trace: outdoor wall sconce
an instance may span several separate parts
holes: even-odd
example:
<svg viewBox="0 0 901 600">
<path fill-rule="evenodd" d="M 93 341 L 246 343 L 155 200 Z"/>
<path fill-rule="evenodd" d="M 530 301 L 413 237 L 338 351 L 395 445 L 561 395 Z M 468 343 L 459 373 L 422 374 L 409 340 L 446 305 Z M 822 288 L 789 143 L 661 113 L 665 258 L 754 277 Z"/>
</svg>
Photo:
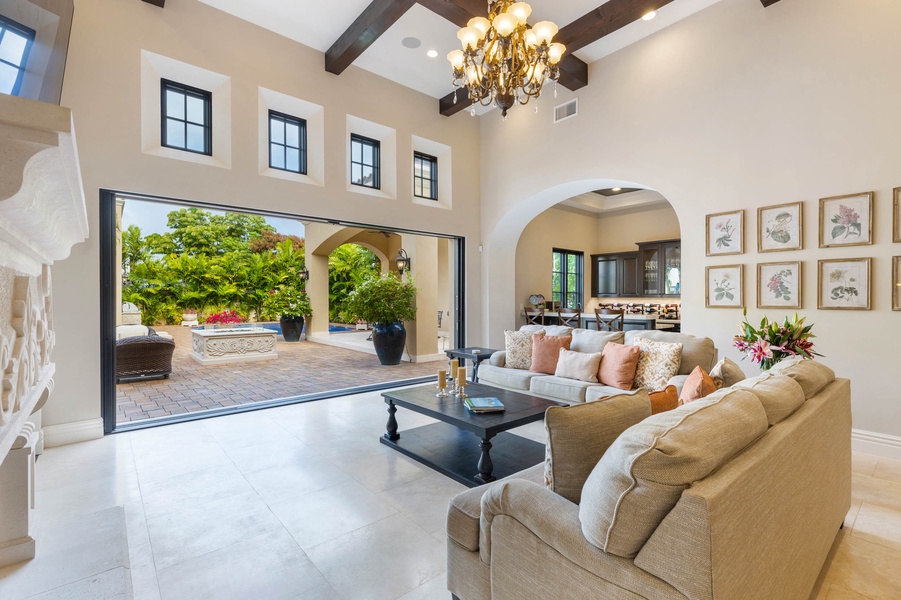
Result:
<svg viewBox="0 0 901 600">
<path fill-rule="evenodd" d="M 299 280 L 302 282 L 305 282 L 309 280 L 309 272 L 304 266 L 298 273 Z"/>
<path fill-rule="evenodd" d="M 400 248 L 398 255 L 395 259 L 396 266 L 398 271 L 401 276 L 406 272 L 410 270 L 411 266 L 411 259 L 407 254 L 404 249 Z"/>
</svg>

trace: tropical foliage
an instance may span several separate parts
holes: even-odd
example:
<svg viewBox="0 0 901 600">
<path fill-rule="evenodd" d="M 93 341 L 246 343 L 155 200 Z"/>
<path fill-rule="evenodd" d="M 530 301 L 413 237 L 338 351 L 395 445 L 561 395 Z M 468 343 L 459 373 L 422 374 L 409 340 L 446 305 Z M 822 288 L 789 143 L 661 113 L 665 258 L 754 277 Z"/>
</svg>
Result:
<svg viewBox="0 0 901 600">
<path fill-rule="evenodd" d="M 270 290 L 263 302 L 262 311 L 262 317 L 267 320 L 276 320 L 282 317 L 309 317 L 313 312 L 306 292 L 293 285 L 283 285 L 274 290 Z"/>
<path fill-rule="evenodd" d="M 370 323 L 392 323 L 398 320 L 414 321 L 416 314 L 415 302 L 416 290 L 413 280 L 408 276 L 405 281 L 390 272 L 382 275 L 370 275 L 348 295 L 346 307 L 351 317 Z"/>
<path fill-rule="evenodd" d="M 770 322 L 765 315 L 756 329 L 748 322 L 745 309 L 745 318 L 740 327 L 740 335 L 733 337 L 733 345 L 756 364 L 760 364 L 762 370 L 768 370 L 776 363 L 786 358 L 798 356 L 808 359 L 821 355 L 814 351 L 811 339 L 816 336 L 811 332 L 813 325 L 804 325 L 806 317 L 799 319 L 796 313 L 790 320 L 787 316 L 781 324 L 775 321 Z"/>
<path fill-rule="evenodd" d="M 226 325 L 243 323 L 246 319 L 234 310 L 226 310 L 212 314 L 206 317 L 205 322 L 207 324 L 213 324 Z"/>
<path fill-rule="evenodd" d="M 355 321 L 348 311 L 347 300 L 349 294 L 371 276 L 377 275 L 380 271 L 380 263 L 378 258 L 370 251 L 356 244 L 344 244 L 333 251 L 329 257 L 329 317 L 331 322 L 344 323 L 351 323 Z"/>
</svg>

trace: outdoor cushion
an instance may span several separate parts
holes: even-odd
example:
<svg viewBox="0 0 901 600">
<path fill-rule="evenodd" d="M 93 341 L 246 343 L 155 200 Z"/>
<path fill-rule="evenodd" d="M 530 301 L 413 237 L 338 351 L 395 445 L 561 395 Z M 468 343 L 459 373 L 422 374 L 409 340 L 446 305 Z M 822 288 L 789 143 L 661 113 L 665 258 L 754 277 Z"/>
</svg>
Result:
<svg viewBox="0 0 901 600">
<path fill-rule="evenodd" d="M 806 400 L 802 386 L 790 377 L 770 372 L 766 372 L 759 376 L 741 381 L 734 385 L 733 389 L 747 389 L 757 396 L 767 414 L 768 421 L 771 426 L 780 422 L 795 412 Z"/>
<path fill-rule="evenodd" d="M 582 487 L 595 465 L 610 445 L 622 432 L 652 414 L 650 401 L 644 389 L 633 393 L 620 393 L 598 402 L 567 407 L 549 407 L 545 414 L 546 441 L 545 480 L 547 487 L 576 504 L 580 502 Z"/>
<path fill-rule="evenodd" d="M 530 383 L 530 391 L 536 394 L 571 403 L 580 403 L 585 402 L 585 393 L 587 389 L 597 384 L 566 378 L 554 376 L 535 376 Z"/>
<path fill-rule="evenodd" d="M 701 400 L 649 417 L 624 432 L 606 451 L 587 479 L 583 488 L 579 514 L 582 531 L 588 541 L 608 553 L 627 558 L 634 557 L 670 510 L 676 505 L 683 491 L 694 482 L 704 478 L 766 432 L 768 426 L 766 414 L 760 402 L 754 394 L 745 390 L 720 390 Z"/>
<path fill-rule="evenodd" d="M 623 343 L 624 339 L 624 332 L 602 332 L 585 329 L 574 329 L 572 333 L 572 341 L 570 349 L 579 352 L 593 353 L 602 352 L 605 346 L 608 342 Z"/>
<path fill-rule="evenodd" d="M 683 347 L 681 361 L 677 374 L 689 375 L 695 366 L 699 365 L 709 372 L 715 364 L 717 352 L 712 339 L 683 333 L 676 333 L 661 331 L 637 330 L 625 331 L 625 344 L 634 346 L 634 341 L 639 338 L 648 339 L 654 341 L 673 343 L 681 343 Z"/>
<path fill-rule="evenodd" d="M 746 378 L 746 376 L 738 364 L 727 357 L 723 357 L 708 373 L 714 381 L 718 388 L 726 387 L 730 387 Z"/>
<path fill-rule="evenodd" d="M 505 331 L 506 368 L 517 369 L 529 369 L 531 366 L 532 342 L 532 335 L 545 335 L 544 331 L 533 333 L 526 331 Z"/>
<path fill-rule="evenodd" d="M 557 369 L 558 361 L 561 349 L 570 349 L 571 336 L 552 336 L 546 335 L 532 334 L 532 362 L 529 370 L 536 373 L 548 374 L 553 375 Z"/>
<path fill-rule="evenodd" d="M 832 369 L 819 362 L 798 357 L 798 358 L 784 360 L 777 363 L 770 369 L 770 373 L 787 375 L 799 383 L 803 390 L 806 398 L 810 398 L 830 383 L 835 380 L 835 374 Z"/>
<path fill-rule="evenodd" d="M 556 370 L 554 374 L 558 377 L 568 378 L 591 383 L 598 383 L 597 379 L 600 362 L 602 356 L 600 352 L 594 353 L 575 352 L 562 348 L 559 351 L 559 357 Z"/>
<path fill-rule="evenodd" d="M 635 344 L 640 351 L 633 387 L 644 387 L 651 391 L 663 389 L 667 384 L 668 380 L 676 374 L 679 368 L 682 350 L 682 344 L 677 343 L 659 342 L 637 337 Z"/>
<path fill-rule="evenodd" d="M 480 367 L 479 372 L 479 382 L 484 383 L 493 384 L 510 389 L 528 391 L 530 387 L 530 380 L 541 375 L 524 369 L 512 369 L 483 363 Z"/>
<path fill-rule="evenodd" d="M 679 404 L 683 404 L 700 399 L 714 392 L 718 389 L 716 384 L 709 374 L 700 366 L 697 366 L 687 378 L 678 397 Z"/>
<path fill-rule="evenodd" d="M 625 345 L 609 341 L 605 346 L 602 353 L 602 359 L 599 370 L 599 381 L 603 384 L 624 390 L 628 390 L 632 388 L 640 351 L 638 347 Z"/>
</svg>

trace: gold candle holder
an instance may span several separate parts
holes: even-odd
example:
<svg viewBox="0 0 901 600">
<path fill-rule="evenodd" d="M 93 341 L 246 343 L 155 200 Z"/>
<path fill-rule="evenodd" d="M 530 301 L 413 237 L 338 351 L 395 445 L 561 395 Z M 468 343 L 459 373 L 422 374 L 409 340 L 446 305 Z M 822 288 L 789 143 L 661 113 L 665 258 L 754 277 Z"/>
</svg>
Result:
<svg viewBox="0 0 901 600">
<path fill-rule="evenodd" d="M 446 370 L 442 369 L 438 370 L 437 381 L 437 392 L 436 396 L 440 398 L 444 398 L 448 397 L 447 386 L 447 375 Z"/>
</svg>

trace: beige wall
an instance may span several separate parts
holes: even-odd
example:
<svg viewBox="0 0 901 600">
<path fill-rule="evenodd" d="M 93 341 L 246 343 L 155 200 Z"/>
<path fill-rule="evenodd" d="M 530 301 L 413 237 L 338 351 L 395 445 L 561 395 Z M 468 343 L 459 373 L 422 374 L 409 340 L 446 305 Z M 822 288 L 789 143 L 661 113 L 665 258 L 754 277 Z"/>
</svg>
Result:
<svg viewBox="0 0 901 600">
<path fill-rule="evenodd" d="M 324 55 L 193 0 L 169 0 L 163 10 L 136 0 L 77 0 L 62 101 L 73 110 L 91 230 L 89 241 L 76 247 L 72 255 L 54 271 L 58 344 L 55 358 L 58 364 L 57 390 L 45 413 L 49 426 L 100 418 L 98 189 L 105 188 L 382 225 L 479 238 L 479 169 L 479 119 L 440 117 L 435 100 L 351 66 L 341 77 L 324 72 Z M 206 166 L 141 153 L 141 49 L 231 77 L 231 169 Z M 258 175 L 258 107 L 260 86 L 325 106 L 325 186 L 315 186 Z M 384 199 L 347 191 L 345 153 L 348 114 L 396 129 L 398 199 Z M 415 135 L 453 148 L 453 210 L 446 210 L 412 203 L 412 139 Z M 468 320 L 471 337 L 478 331 L 480 284 L 477 242 L 468 247 Z"/>
<path fill-rule="evenodd" d="M 482 174 L 482 188 L 484 343 L 501 343 L 503 329 L 513 326 L 522 297 L 509 279 L 516 268 L 514 248 L 528 221 L 560 200 L 600 187 L 640 183 L 660 191 L 674 207 L 680 221 L 683 245 L 683 331 L 713 337 L 721 355 L 740 360 L 729 342 L 743 316 L 740 309 L 705 309 L 704 268 L 710 265 L 741 263 L 746 267 L 745 296 L 751 318 L 782 317 L 790 311 L 754 308 L 757 262 L 802 260 L 805 268 L 802 316 L 812 322 L 824 363 L 852 379 L 854 428 L 901 437 L 901 410 L 894 375 L 901 342 L 901 312 L 891 311 L 891 256 L 901 254 L 901 245 L 892 243 L 891 191 L 901 183 L 900 113 L 897 100 L 901 95 L 901 48 L 897 34 L 901 3 L 885 0 L 857 3 L 840 0 L 790 0 L 765 8 L 750 0 L 724 0 L 591 66 L 591 84 L 575 94 L 563 91 L 557 103 L 579 96 L 579 116 L 553 126 L 550 111 L 513 110 L 506 123 L 494 114 L 482 119 Z M 871 190 L 876 192 L 875 245 L 839 249 L 817 249 L 818 198 Z M 874 257 L 873 311 L 832 311 L 816 309 L 817 259 Z M 804 200 L 804 251 L 761 254 L 756 253 L 756 207 Z M 746 253 L 707 259 L 704 248 L 705 214 L 745 208 Z M 746 360 L 740 364 L 748 373 L 754 370 Z"/>
</svg>

